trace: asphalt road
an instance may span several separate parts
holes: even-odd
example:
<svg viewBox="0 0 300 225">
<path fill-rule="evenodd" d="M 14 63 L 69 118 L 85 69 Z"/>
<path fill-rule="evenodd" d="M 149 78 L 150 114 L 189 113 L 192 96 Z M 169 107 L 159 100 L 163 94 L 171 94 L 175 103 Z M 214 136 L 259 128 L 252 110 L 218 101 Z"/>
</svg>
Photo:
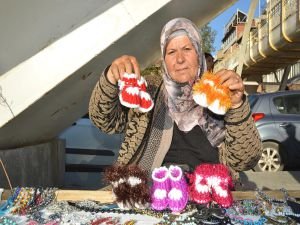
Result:
<svg viewBox="0 0 300 225">
<path fill-rule="evenodd" d="M 300 171 L 292 171 L 268 172 L 259 172 L 247 171 L 245 172 L 241 172 L 240 175 L 242 183 L 242 190 L 254 190 L 257 188 L 265 190 L 278 190 L 282 188 L 284 188 L 287 190 L 300 190 Z"/>
</svg>

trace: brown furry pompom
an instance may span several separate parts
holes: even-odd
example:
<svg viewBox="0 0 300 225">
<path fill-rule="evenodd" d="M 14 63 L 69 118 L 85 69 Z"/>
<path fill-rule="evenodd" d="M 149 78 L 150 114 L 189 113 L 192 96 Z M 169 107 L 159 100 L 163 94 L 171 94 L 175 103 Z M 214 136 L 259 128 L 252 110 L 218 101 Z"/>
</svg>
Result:
<svg viewBox="0 0 300 225">
<path fill-rule="evenodd" d="M 143 170 L 136 165 L 114 165 L 106 169 L 105 174 L 105 180 L 112 184 L 113 192 L 115 196 L 116 201 L 120 208 L 142 208 L 147 207 L 150 201 L 150 196 L 148 184 L 148 180 L 147 171 Z"/>
</svg>

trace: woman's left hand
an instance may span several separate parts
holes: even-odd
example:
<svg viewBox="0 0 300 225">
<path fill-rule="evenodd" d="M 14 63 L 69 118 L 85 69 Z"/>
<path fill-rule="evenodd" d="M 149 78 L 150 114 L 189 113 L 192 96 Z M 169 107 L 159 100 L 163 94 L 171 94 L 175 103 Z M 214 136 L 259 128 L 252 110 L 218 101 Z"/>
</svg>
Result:
<svg viewBox="0 0 300 225">
<path fill-rule="evenodd" d="M 231 93 L 231 102 L 232 104 L 231 109 L 237 108 L 242 105 L 243 101 L 243 96 L 245 88 L 243 82 L 241 78 L 238 74 L 231 70 L 228 70 L 224 69 L 219 71 L 215 74 L 218 76 L 220 76 L 221 82 L 221 84 L 228 87 Z"/>
</svg>

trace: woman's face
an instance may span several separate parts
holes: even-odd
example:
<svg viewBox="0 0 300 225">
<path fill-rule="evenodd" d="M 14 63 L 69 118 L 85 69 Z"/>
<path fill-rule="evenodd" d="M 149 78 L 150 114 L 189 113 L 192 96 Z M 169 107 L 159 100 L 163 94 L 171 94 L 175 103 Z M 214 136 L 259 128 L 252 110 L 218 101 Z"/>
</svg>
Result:
<svg viewBox="0 0 300 225">
<path fill-rule="evenodd" d="M 197 74 L 199 65 L 198 60 L 198 56 L 196 51 L 193 45 L 188 36 L 184 35 L 182 36 L 175 37 L 169 41 L 166 48 L 165 61 L 168 73 L 174 81 L 181 83 L 187 82 L 193 80 Z"/>
</svg>

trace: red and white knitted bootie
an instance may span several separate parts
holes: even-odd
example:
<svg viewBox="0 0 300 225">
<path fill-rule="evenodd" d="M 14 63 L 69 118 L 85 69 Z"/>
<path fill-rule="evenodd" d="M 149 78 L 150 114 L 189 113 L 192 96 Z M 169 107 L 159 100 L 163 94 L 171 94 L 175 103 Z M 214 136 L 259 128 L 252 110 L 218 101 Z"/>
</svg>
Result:
<svg viewBox="0 0 300 225">
<path fill-rule="evenodd" d="M 123 105 L 130 108 L 138 108 L 140 104 L 139 88 L 137 84 L 137 75 L 135 74 L 129 74 L 125 73 L 123 76 L 122 80 L 119 80 L 118 83 L 120 91 L 119 95 L 119 99 L 122 105 Z"/>
<path fill-rule="evenodd" d="M 154 104 L 149 93 L 146 92 L 146 88 L 147 84 L 145 79 L 142 77 L 138 80 L 136 74 L 130 74 L 124 73 L 124 74 L 122 79 L 118 81 L 119 89 L 120 90 L 119 97 L 121 104 L 127 107 L 132 108 L 137 108 L 141 111 L 143 112 L 147 112 L 151 110 L 153 108 Z"/>
<path fill-rule="evenodd" d="M 230 173 L 228 169 L 225 165 L 221 164 L 215 164 L 213 170 L 214 172 L 212 176 L 206 179 L 208 183 L 211 187 L 212 191 L 212 200 L 218 203 L 221 207 L 226 208 L 230 207 L 233 203 L 233 199 L 231 191 L 232 187 L 233 189 L 233 184 L 232 179 L 230 175 Z"/>
<path fill-rule="evenodd" d="M 137 83 L 139 88 L 139 93 L 140 101 L 139 110 L 143 112 L 147 112 L 151 110 L 153 108 L 154 104 L 152 99 L 151 98 L 150 94 L 146 92 L 146 89 L 147 85 L 146 81 L 142 76 L 140 79 Z"/>
<path fill-rule="evenodd" d="M 195 203 L 204 204 L 209 203 L 211 200 L 211 189 L 208 183 L 207 182 L 207 178 L 211 176 L 212 172 L 212 165 L 210 164 L 202 164 L 198 166 L 197 166 L 193 174 L 188 175 L 190 182 L 189 191 L 191 200 L 197 202 Z"/>
</svg>

